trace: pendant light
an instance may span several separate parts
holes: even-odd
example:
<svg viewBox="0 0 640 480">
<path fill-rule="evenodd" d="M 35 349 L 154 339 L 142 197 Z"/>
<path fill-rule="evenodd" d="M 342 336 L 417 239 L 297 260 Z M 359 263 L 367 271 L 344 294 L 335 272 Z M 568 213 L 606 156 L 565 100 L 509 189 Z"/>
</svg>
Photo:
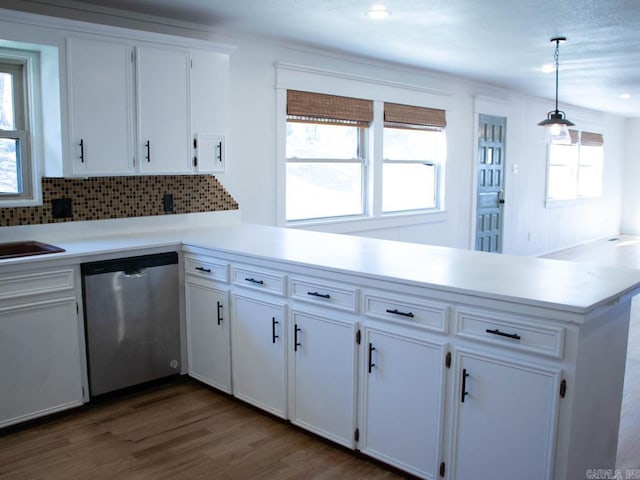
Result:
<svg viewBox="0 0 640 480">
<path fill-rule="evenodd" d="M 565 118 L 565 113 L 558 110 L 558 83 L 559 61 L 559 44 L 566 41 L 566 37 L 553 37 L 550 41 L 556 43 L 554 56 L 555 66 L 555 110 L 548 112 L 547 118 L 537 124 L 543 126 L 547 131 L 547 135 L 549 143 L 558 144 L 571 144 L 571 139 L 568 127 L 572 126 L 575 124 Z"/>
</svg>

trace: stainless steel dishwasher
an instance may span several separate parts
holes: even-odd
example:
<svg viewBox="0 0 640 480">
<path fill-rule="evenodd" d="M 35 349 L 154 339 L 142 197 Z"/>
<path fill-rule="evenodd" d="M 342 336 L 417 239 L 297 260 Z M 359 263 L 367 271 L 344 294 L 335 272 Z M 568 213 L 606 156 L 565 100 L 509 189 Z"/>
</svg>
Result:
<svg viewBox="0 0 640 480">
<path fill-rule="evenodd" d="M 82 264 L 83 289 L 90 395 L 94 396 L 179 373 L 180 366 L 179 287 L 178 280 L 178 258 L 175 252 L 165 253 Z"/>
</svg>

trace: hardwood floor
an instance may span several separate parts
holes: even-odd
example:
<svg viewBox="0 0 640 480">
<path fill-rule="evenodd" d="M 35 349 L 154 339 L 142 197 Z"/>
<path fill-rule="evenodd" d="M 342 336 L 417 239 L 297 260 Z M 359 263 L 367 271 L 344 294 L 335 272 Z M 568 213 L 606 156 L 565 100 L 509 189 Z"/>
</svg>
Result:
<svg viewBox="0 0 640 480">
<path fill-rule="evenodd" d="M 79 409 L 2 432 L 0 439 L 0 478 L 5 479 L 166 479 L 363 479 L 386 480 L 409 478 L 400 473 L 336 446 L 271 417 L 185 377 L 181 378 L 167 385 L 157 386 L 117 398 L 88 404 Z"/>
<path fill-rule="evenodd" d="M 631 320 L 630 324 L 620 425 L 616 466 L 624 474 L 627 469 L 631 469 L 636 477 L 640 478 L 640 295 L 632 302 Z M 601 240 L 550 254 L 544 257 L 548 258 L 629 268 L 640 269 L 640 236 L 621 235 L 613 238 Z"/>
</svg>

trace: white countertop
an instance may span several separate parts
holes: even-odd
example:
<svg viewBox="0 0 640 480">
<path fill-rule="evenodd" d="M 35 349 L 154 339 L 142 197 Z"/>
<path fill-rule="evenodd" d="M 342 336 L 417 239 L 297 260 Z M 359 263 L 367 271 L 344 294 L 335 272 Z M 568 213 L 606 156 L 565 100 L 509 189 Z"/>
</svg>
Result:
<svg viewBox="0 0 640 480">
<path fill-rule="evenodd" d="M 0 270 L 5 265 L 18 265 L 62 259 L 79 262 L 90 261 L 88 257 L 99 254 L 120 253 L 127 256 L 137 255 L 136 250 L 164 247 L 176 248 L 182 244 L 310 266 L 342 272 L 354 273 L 384 280 L 394 280 L 421 286 L 496 299 L 583 313 L 640 288 L 640 271 L 634 270 L 528 257 L 494 254 L 458 249 L 292 229 L 243 224 L 203 228 L 187 228 L 141 233 L 59 241 L 54 243 L 65 249 L 64 253 L 0 260 Z"/>
</svg>

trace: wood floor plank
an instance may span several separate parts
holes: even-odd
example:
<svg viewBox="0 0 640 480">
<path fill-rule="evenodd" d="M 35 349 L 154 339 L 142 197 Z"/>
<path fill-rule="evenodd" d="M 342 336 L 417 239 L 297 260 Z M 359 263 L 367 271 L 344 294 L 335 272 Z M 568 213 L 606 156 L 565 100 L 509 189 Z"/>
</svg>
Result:
<svg viewBox="0 0 640 480">
<path fill-rule="evenodd" d="M 390 480 L 410 478 L 393 469 L 336 446 L 272 417 L 186 377 L 181 377 L 161 386 L 155 386 L 133 393 L 91 403 L 79 409 L 4 430 L 0 437 L 0 479 L 57 480 L 92 479 L 125 480 L 196 479 L 218 480 L 301 479 L 355 479 Z"/>
</svg>

